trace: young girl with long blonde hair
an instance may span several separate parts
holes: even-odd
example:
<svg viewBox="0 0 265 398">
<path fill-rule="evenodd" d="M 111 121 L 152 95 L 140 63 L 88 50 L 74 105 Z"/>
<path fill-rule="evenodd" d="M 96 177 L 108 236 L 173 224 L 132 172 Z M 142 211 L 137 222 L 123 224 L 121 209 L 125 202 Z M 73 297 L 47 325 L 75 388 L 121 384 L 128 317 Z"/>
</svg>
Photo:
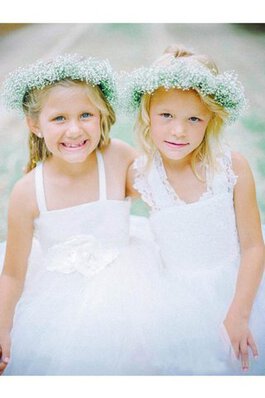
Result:
<svg viewBox="0 0 265 398">
<path fill-rule="evenodd" d="M 182 46 L 172 45 L 150 68 L 141 68 L 131 73 L 128 79 L 125 91 L 125 98 L 130 109 L 138 109 L 136 132 L 144 154 L 130 167 L 131 192 L 140 196 L 151 208 L 150 223 L 156 241 L 160 248 L 168 282 L 168 301 L 164 311 L 168 313 L 167 327 L 163 331 L 165 344 L 160 354 L 163 358 L 165 374 L 227 375 L 234 374 L 265 374 L 265 310 L 264 285 L 259 288 L 264 268 L 264 246 L 252 172 L 245 158 L 240 154 L 231 151 L 221 138 L 223 125 L 237 120 L 246 103 L 243 88 L 233 72 L 219 73 L 215 64 L 206 56 L 198 55 Z"/>
</svg>

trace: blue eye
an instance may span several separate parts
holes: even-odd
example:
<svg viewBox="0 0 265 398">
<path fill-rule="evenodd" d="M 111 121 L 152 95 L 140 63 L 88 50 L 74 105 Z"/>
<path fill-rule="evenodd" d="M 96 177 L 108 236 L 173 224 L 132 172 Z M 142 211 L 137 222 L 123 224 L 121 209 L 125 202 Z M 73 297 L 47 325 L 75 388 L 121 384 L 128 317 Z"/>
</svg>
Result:
<svg viewBox="0 0 265 398">
<path fill-rule="evenodd" d="M 91 117 L 93 115 L 91 114 L 92 113 L 86 112 L 82 114 L 81 117 L 81 118 L 86 119 Z"/>
<path fill-rule="evenodd" d="M 202 120 L 197 117 L 190 117 L 189 120 L 194 123 L 196 123 Z"/>
<path fill-rule="evenodd" d="M 172 115 L 169 113 L 164 112 L 166 113 L 161 113 L 160 115 L 165 118 L 167 119 L 172 118 Z"/>
<path fill-rule="evenodd" d="M 62 116 L 58 116 L 53 119 L 55 121 L 61 122 L 59 121 L 63 121 L 66 119 Z"/>
</svg>

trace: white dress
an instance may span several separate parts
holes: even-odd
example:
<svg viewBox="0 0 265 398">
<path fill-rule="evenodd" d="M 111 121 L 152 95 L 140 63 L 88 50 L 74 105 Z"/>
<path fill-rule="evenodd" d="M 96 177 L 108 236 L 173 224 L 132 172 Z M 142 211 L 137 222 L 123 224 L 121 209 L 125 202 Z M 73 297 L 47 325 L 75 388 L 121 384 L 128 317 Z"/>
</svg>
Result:
<svg viewBox="0 0 265 398">
<path fill-rule="evenodd" d="M 108 200 L 106 196 L 106 185 L 103 156 L 97 151 L 100 193 L 97 201 L 58 210 L 47 210 L 45 200 L 45 189 L 43 185 L 42 164 L 37 165 L 35 174 L 37 200 L 40 212 L 39 216 L 34 222 L 35 233 L 34 244 L 29 263 L 23 294 L 16 308 L 11 336 L 11 359 L 4 374 L 9 375 L 138 375 L 159 374 L 160 370 L 155 361 L 152 336 L 159 335 L 157 303 L 161 281 L 156 248 L 150 240 L 143 240 L 135 235 L 138 229 L 149 231 L 144 219 L 135 219 L 134 234 L 129 235 L 129 223 L 130 201 Z"/>
<path fill-rule="evenodd" d="M 265 374 L 265 285 L 263 280 L 256 297 L 250 321 L 250 328 L 258 345 L 259 359 L 254 361 L 251 353 L 250 370 L 247 374 L 241 371 L 240 362 L 236 359 L 230 343 L 229 337 L 223 323 L 234 292 L 240 260 L 240 251 L 233 202 L 233 189 L 237 179 L 231 167 L 231 154 L 227 149 L 219 159 L 220 171 L 211 179 L 208 171 L 207 182 L 207 191 L 195 203 L 186 203 L 179 198 L 168 180 L 160 154 L 157 151 L 149 168 L 145 156 L 138 158 L 134 164 L 136 172 L 135 187 L 140 193 L 143 200 L 151 207 L 150 223 L 156 242 L 160 248 L 166 274 L 168 296 L 165 308 L 165 327 L 161 332 L 161 339 L 165 342 L 159 355 L 163 366 L 163 374 L 188 375 L 208 375 Z"/>
</svg>

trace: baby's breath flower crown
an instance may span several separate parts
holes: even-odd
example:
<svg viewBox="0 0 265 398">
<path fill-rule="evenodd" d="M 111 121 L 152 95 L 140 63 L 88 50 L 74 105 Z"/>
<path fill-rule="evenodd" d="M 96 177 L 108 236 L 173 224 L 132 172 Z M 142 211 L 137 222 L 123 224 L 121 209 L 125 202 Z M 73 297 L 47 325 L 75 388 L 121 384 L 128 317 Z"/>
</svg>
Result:
<svg viewBox="0 0 265 398">
<path fill-rule="evenodd" d="M 138 69 L 134 71 L 127 76 L 127 82 L 125 86 L 123 99 L 129 112 L 137 110 L 140 104 L 142 95 L 147 93 L 151 94 L 160 87 L 164 87 L 166 89 L 175 88 L 184 90 L 195 89 L 203 96 L 209 96 L 213 98 L 215 102 L 223 107 L 228 113 L 228 123 L 236 120 L 246 106 L 246 99 L 244 93 L 244 89 L 242 85 L 238 80 L 237 76 L 234 71 L 221 73 L 215 76 L 209 69 L 196 60 L 183 59 L 172 57 L 172 62 L 168 65 L 155 65 L 148 68 L 144 67 Z"/>
<path fill-rule="evenodd" d="M 93 86 L 99 86 L 107 100 L 112 105 L 115 101 L 117 96 L 116 85 L 111 66 L 107 60 L 102 61 L 92 57 L 85 58 L 77 54 L 66 54 L 58 56 L 50 61 L 38 60 L 37 62 L 26 67 L 21 67 L 10 73 L 4 82 L 2 95 L 5 105 L 10 109 L 15 109 L 23 113 L 23 102 L 26 94 L 33 89 L 42 89 L 47 86 L 66 79 L 85 81 Z"/>
</svg>

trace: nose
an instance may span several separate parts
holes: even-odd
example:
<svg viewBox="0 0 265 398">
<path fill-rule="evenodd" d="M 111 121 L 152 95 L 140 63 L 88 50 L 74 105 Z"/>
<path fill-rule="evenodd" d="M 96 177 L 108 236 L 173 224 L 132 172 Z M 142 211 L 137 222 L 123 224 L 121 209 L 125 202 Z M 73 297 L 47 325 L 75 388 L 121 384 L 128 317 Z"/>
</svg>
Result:
<svg viewBox="0 0 265 398">
<path fill-rule="evenodd" d="M 79 122 L 75 120 L 70 120 L 68 124 L 66 133 L 67 137 L 75 138 L 80 136 L 82 132 L 81 133 L 81 129 L 79 125 Z"/>
<path fill-rule="evenodd" d="M 180 137 L 185 135 L 185 127 L 183 122 L 176 120 L 174 120 L 171 127 L 171 134 L 177 137 Z"/>
</svg>

